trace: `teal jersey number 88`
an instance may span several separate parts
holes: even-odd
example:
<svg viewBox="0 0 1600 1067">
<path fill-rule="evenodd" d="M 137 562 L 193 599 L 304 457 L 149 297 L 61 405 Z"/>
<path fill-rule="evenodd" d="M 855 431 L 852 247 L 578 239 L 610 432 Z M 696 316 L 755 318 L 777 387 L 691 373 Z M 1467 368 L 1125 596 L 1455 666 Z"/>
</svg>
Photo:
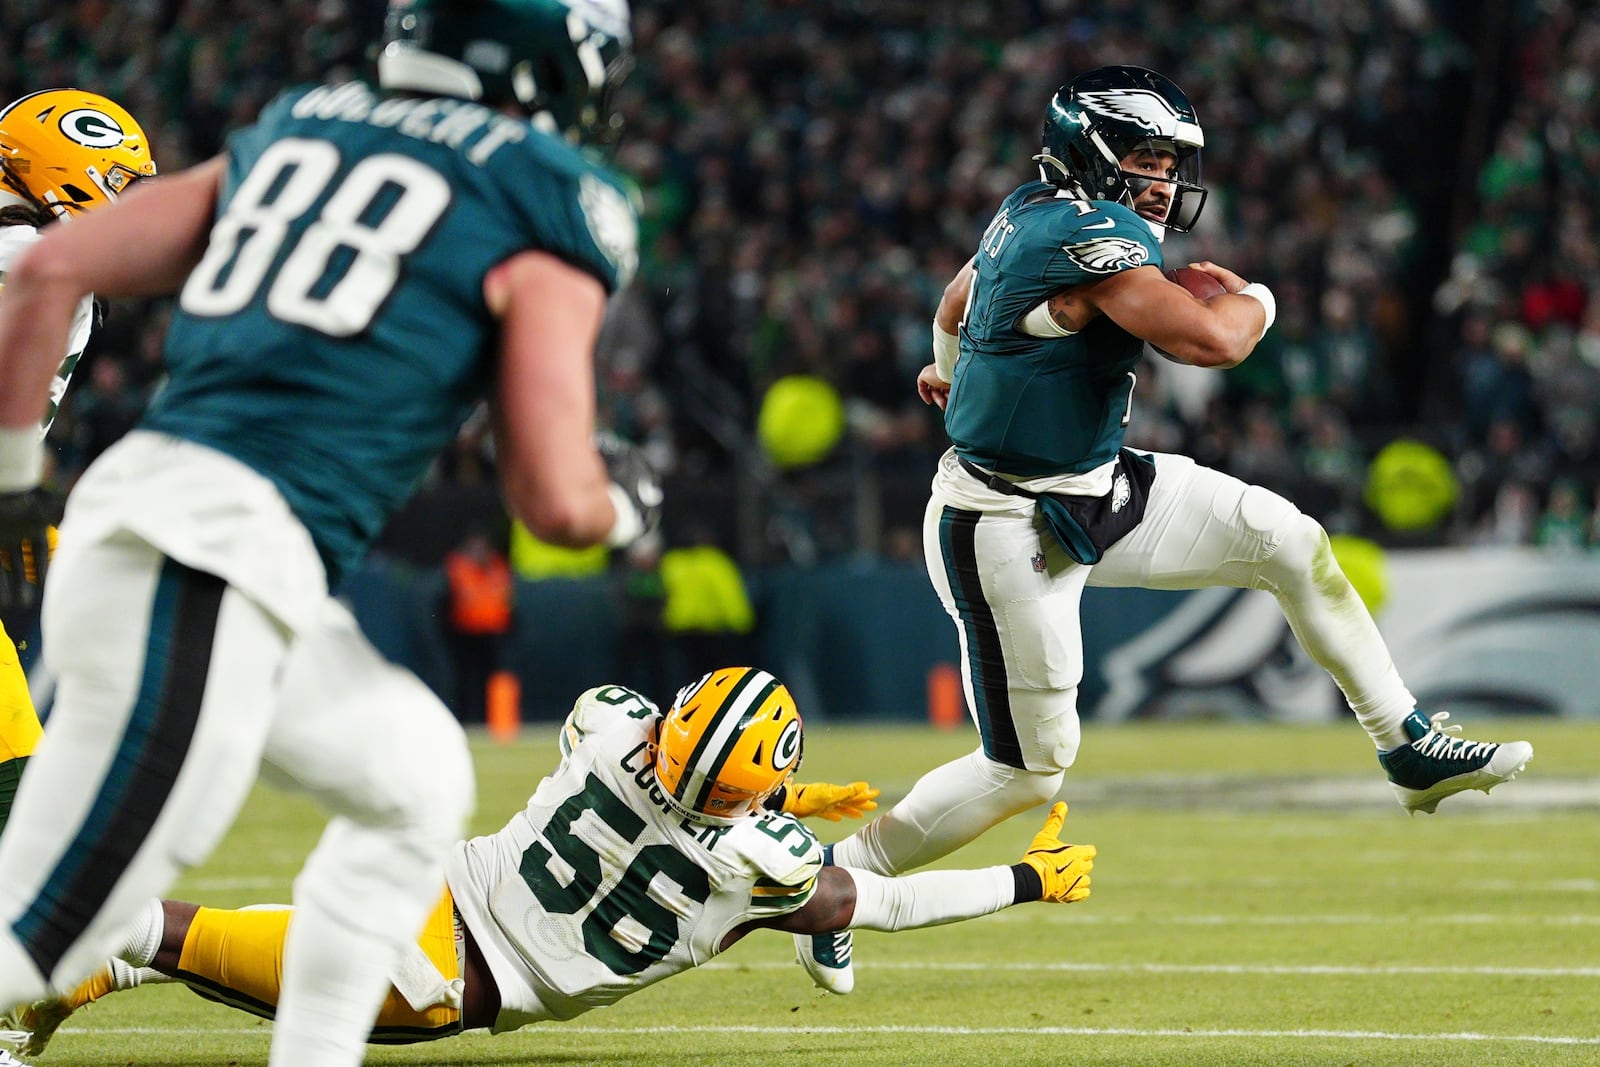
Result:
<svg viewBox="0 0 1600 1067">
<path fill-rule="evenodd" d="M 427 165 L 406 156 L 390 153 L 367 156 L 334 189 L 316 219 L 303 226 L 266 293 L 266 311 L 280 321 L 305 326 L 332 337 L 348 337 L 365 330 L 400 280 L 400 260 L 420 245 L 451 203 L 451 189 L 446 179 Z M 328 141 L 289 137 L 268 147 L 248 174 L 212 230 L 208 250 L 187 281 L 179 300 L 184 311 L 197 316 L 218 317 L 240 312 L 256 297 L 281 249 L 299 221 L 326 190 L 340 168 L 339 150 Z M 385 208 L 375 222 L 369 216 L 382 204 Z"/>
</svg>

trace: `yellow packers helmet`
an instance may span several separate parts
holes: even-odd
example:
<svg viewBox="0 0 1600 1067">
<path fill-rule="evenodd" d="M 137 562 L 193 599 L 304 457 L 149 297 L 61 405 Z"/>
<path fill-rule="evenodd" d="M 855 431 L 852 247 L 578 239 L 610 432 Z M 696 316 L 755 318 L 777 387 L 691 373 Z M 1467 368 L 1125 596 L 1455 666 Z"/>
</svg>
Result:
<svg viewBox="0 0 1600 1067">
<path fill-rule="evenodd" d="M 692 820 L 730 825 L 760 809 L 763 802 L 789 778 L 802 761 L 803 725 L 792 695 L 774 676 L 757 668 L 739 667 L 716 670 L 680 691 L 659 725 L 654 758 L 655 775 L 671 806 Z"/>
<path fill-rule="evenodd" d="M 82 90 L 66 88 L 39 91 L 20 98 L 0 110 L 0 187 L 66 217 L 72 211 L 89 210 L 115 201 L 118 195 L 138 180 L 157 173 L 145 134 L 131 114 L 108 98 Z"/>
</svg>

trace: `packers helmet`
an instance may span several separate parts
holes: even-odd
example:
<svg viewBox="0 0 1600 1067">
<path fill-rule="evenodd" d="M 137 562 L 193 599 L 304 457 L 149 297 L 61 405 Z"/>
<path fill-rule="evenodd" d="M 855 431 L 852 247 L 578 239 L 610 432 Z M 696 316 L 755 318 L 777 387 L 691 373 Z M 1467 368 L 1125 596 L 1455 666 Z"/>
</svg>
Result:
<svg viewBox="0 0 1600 1067">
<path fill-rule="evenodd" d="M 382 48 L 376 64 L 380 88 L 464 98 L 495 106 L 518 105 L 540 127 L 573 140 L 597 137 L 618 126 L 608 104 L 608 95 L 631 68 L 631 33 L 627 0 L 390 0 Z"/>
<path fill-rule="evenodd" d="M 74 211 L 89 210 L 112 202 L 134 182 L 157 173 L 146 136 L 132 115 L 105 96 L 72 88 L 44 90 L 21 97 L 0 110 L 0 188 L 63 217 Z"/>
<path fill-rule="evenodd" d="M 1167 77 L 1140 66 L 1107 66 L 1084 73 L 1061 86 L 1050 101 L 1043 127 L 1043 150 L 1037 157 L 1042 179 L 1085 199 L 1116 201 L 1131 207 L 1134 199 L 1156 179 L 1170 182 L 1172 194 L 1165 227 L 1187 233 L 1197 221 L 1208 193 L 1200 183 L 1200 154 L 1205 140 L 1195 110 L 1182 90 Z M 1142 148 L 1176 156 L 1176 175 L 1166 180 L 1123 170 L 1121 160 Z"/>
<path fill-rule="evenodd" d="M 680 691 L 659 725 L 653 760 L 656 778 L 671 805 L 690 820 L 729 825 L 759 810 L 766 799 L 781 786 L 801 764 L 804 728 L 792 695 L 774 676 L 755 667 L 717 669 Z"/>
</svg>

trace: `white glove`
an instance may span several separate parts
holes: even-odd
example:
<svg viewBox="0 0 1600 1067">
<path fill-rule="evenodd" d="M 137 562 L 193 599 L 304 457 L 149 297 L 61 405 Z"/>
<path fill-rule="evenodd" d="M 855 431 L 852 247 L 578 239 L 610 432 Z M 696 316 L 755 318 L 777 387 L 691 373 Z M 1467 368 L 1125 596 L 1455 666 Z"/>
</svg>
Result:
<svg viewBox="0 0 1600 1067">
<path fill-rule="evenodd" d="M 617 517 L 605 541 L 608 547 L 618 548 L 627 546 L 653 530 L 658 524 L 663 496 L 656 473 L 640 450 L 629 442 L 609 433 L 597 434 L 596 445 L 606 465 L 611 481 L 609 492 Z"/>
</svg>

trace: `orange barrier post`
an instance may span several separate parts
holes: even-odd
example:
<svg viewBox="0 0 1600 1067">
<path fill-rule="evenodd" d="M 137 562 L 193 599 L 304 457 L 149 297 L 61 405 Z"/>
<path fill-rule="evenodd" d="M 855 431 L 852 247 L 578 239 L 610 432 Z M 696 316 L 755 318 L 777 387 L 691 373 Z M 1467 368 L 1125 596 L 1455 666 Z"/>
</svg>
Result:
<svg viewBox="0 0 1600 1067">
<path fill-rule="evenodd" d="M 955 665 L 948 663 L 938 663 L 930 669 L 927 682 L 928 698 L 928 713 L 930 724 L 941 729 L 954 729 L 960 726 L 966 719 L 960 672 Z"/>
<path fill-rule="evenodd" d="M 490 676 L 487 684 L 486 701 L 486 727 L 491 738 L 499 742 L 509 742 L 516 739 L 520 726 L 520 682 L 516 675 L 509 671 L 499 671 Z"/>
</svg>

